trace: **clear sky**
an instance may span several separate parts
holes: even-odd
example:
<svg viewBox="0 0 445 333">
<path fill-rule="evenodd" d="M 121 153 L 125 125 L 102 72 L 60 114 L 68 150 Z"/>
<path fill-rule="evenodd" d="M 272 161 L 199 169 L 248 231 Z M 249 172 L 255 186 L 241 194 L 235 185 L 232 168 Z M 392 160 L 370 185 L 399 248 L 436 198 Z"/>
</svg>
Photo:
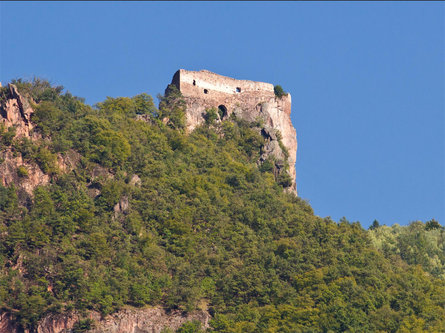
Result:
<svg viewBox="0 0 445 333">
<path fill-rule="evenodd" d="M 299 195 L 309 201 L 318 216 L 330 216 L 337 221 L 343 216 L 352 221 L 360 221 L 365 228 L 376 218 L 381 224 L 406 224 L 414 220 L 427 220 L 434 218 L 445 225 L 445 64 L 445 4 L 441 2 L 120 2 L 1 2 L 0 6 L 0 80 L 4 84 L 15 78 L 41 77 L 63 86 L 73 94 L 85 98 L 90 105 L 103 100 L 108 96 L 133 96 L 145 91 L 154 97 L 163 91 L 177 69 L 199 70 L 206 69 L 230 77 L 280 84 L 292 94 L 292 121 L 297 130 L 298 146 L 296 170 Z"/>
</svg>

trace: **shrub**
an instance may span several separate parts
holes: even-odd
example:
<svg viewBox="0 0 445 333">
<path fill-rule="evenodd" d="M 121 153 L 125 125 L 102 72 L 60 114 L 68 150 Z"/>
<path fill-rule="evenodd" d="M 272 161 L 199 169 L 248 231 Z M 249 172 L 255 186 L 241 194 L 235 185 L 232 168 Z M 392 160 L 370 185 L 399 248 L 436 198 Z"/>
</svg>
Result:
<svg viewBox="0 0 445 333">
<path fill-rule="evenodd" d="M 192 320 L 194 321 L 184 323 L 176 332 L 179 333 L 196 333 L 203 332 L 201 324 L 202 323 L 196 320 Z"/>
<path fill-rule="evenodd" d="M 15 127 L 9 127 L 7 130 L 3 124 L 0 124 L 0 143 L 7 146 L 11 145 L 15 136 L 16 132 Z"/>
<path fill-rule="evenodd" d="M 49 175 L 57 173 L 56 159 L 56 155 L 52 153 L 46 148 L 44 147 L 40 147 L 35 158 L 37 163 L 44 173 Z"/>
<path fill-rule="evenodd" d="M 279 98 L 282 98 L 283 96 L 287 96 L 287 94 L 283 89 L 281 86 L 282 85 L 275 85 L 274 87 L 274 91 L 275 95 Z"/>
<path fill-rule="evenodd" d="M 211 125 L 209 124 L 213 124 L 216 119 L 218 119 L 218 115 L 215 109 L 214 108 L 210 108 L 212 109 L 206 110 L 205 118 L 206 124 Z"/>
<path fill-rule="evenodd" d="M 29 177 L 28 176 L 28 171 L 26 167 L 24 166 L 19 166 L 17 169 L 17 173 L 18 177 L 23 178 Z"/>
<path fill-rule="evenodd" d="M 259 170 L 262 172 L 272 172 L 274 168 L 274 166 L 273 161 L 272 161 L 269 159 L 267 159 L 260 165 Z"/>
<path fill-rule="evenodd" d="M 425 230 L 427 231 L 435 229 L 441 229 L 441 224 L 440 226 L 439 222 L 434 219 L 431 220 L 426 222 Z"/>
<path fill-rule="evenodd" d="M 94 324 L 93 320 L 89 318 L 85 319 L 82 319 L 75 323 L 73 327 L 73 333 L 78 333 L 85 332 L 93 328 L 94 327 L 93 323 Z"/>
<path fill-rule="evenodd" d="M 285 172 L 280 173 L 277 180 L 278 183 L 285 188 L 292 186 L 292 180 L 290 176 L 287 172 L 283 171 Z"/>
<path fill-rule="evenodd" d="M 168 119 L 167 125 L 172 128 L 181 130 L 185 128 L 186 124 L 186 119 L 185 114 L 186 104 L 180 91 L 176 87 L 175 85 L 171 84 L 167 88 L 164 96 L 157 96 L 160 100 L 159 107 L 159 115 L 161 119 Z"/>
</svg>

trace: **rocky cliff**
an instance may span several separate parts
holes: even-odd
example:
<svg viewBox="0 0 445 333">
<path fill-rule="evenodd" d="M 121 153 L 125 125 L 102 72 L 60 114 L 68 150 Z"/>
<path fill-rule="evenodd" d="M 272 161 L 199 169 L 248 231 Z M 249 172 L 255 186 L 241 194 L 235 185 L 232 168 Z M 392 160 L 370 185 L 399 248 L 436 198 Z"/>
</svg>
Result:
<svg viewBox="0 0 445 333">
<path fill-rule="evenodd" d="M 282 168 L 285 161 L 289 166 L 289 171 L 292 181 L 291 189 L 296 193 L 296 174 L 295 167 L 297 147 L 296 131 L 291 122 L 291 95 L 287 94 L 281 97 L 275 96 L 273 84 L 243 80 L 239 80 L 219 75 L 206 70 L 196 71 L 189 71 L 181 69 L 174 74 L 172 82 L 182 94 L 186 102 L 186 113 L 187 129 L 190 131 L 205 121 L 206 110 L 213 108 L 218 111 L 219 120 L 225 120 L 233 115 L 251 122 L 260 120 L 263 125 L 259 129 L 267 142 L 259 164 L 270 157 L 274 158 L 277 170 Z M 287 155 L 280 146 L 280 140 L 289 153 Z"/>
<path fill-rule="evenodd" d="M 4 88 L 0 104 L 0 136 L 2 140 L 2 146 L 0 150 L 0 173 L 1 185 L 6 186 L 15 185 L 18 190 L 19 195 L 22 194 L 32 195 L 33 189 L 37 186 L 47 184 L 51 178 L 41 170 L 37 164 L 29 162 L 23 159 L 22 154 L 15 149 L 10 143 L 14 140 L 26 139 L 31 141 L 35 141 L 41 139 L 39 135 L 33 132 L 34 125 L 31 121 L 31 117 L 34 111 L 32 107 L 33 101 L 29 98 L 19 93 L 15 85 L 11 84 Z M 9 140 L 4 139 L 6 136 L 10 136 Z"/>
<path fill-rule="evenodd" d="M 85 316 L 81 316 L 76 312 L 72 312 L 64 314 L 49 314 L 40 320 L 35 330 L 36 333 L 70 333 L 80 329 L 80 323 L 84 323 L 84 332 L 95 333 L 160 333 L 168 329 L 174 332 L 185 323 L 191 321 L 199 321 L 204 329 L 209 327 L 208 323 L 211 315 L 204 311 L 196 311 L 186 314 L 179 311 L 166 312 L 164 309 L 157 307 L 140 309 L 132 308 L 127 308 L 102 318 L 98 312 L 91 311 Z M 23 332 L 14 322 L 9 314 L 4 313 L 0 315 L 0 333 L 19 333 Z"/>
<path fill-rule="evenodd" d="M 9 84 L 3 91 L 0 101 L 0 178 L 2 186 L 7 186 L 14 185 L 17 189 L 20 197 L 32 196 L 35 187 L 48 184 L 51 178 L 49 174 L 44 172 L 39 165 L 25 158 L 14 143 L 18 143 L 23 140 L 42 146 L 44 146 L 42 136 L 37 132 L 31 118 L 34 112 L 34 108 L 36 104 L 31 97 L 20 94 L 15 84 Z M 80 158 L 79 154 L 73 150 L 69 150 L 63 154 L 58 154 L 55 158 L 54 163 L 55 168 L 61 172 L 68 172 L 74 169 Z"/>
<path fill-rule="evenodd" d="M 33 128 L 33 125 L 31 121 L 31 116 L 33 112 L 30 102 L 33 102 L 18 92 L 17 87 L 13 84 L 9 84 L 8 87 L 2 89 L 7 89 L 3 99 L 0 102 L 0 116 L 1 114 L 0 124 L 3 124 L 7 128 L 14 126 L 16 130 L 16 138 L 25 137 L 30 137 L 30 132 Z"/>
</svg>

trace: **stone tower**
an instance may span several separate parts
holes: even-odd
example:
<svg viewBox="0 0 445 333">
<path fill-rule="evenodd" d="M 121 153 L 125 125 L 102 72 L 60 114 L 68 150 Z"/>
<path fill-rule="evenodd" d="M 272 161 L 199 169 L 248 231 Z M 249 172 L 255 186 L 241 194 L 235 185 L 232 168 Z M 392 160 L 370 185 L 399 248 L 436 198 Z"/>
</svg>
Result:
<svg viewBox="0 0 445 333">
<path fill-rule="evenodd" d="M 196 71 L 189 71 L 181 69 L 174 74 L 172 82 L 182 94 L 187 105 L 186 118 L 187 130 L 191 131 L 205 121 L 204 117 L 207 109 L 216 108 L 223 121 L 233 113 L 238 117 L 250 121 L 256 121 L 259 117 L 263 119 L 264 126 L 261 130 L 261 134 L 266 138 L 267 142 L 260 163 L 272 155 L 278 161 L 276 166 L 280 168 L 279 160 L 285 158 L 278 142 L 277 132 L 281 132 L 281 139 L 289 154 L 287 161 L 289 165 L 289 173 L 292 179 L 291 190 L 296 193 L 296 174 L 295 167 L 297 146 L 296 131 L 292 124 L 290 116 L 291 112 L 291 94 L 278 98 L 274 92 L 273 84 L 243 80 L 239 80 L 219 75 L 206 70 Z"/>
</svg>

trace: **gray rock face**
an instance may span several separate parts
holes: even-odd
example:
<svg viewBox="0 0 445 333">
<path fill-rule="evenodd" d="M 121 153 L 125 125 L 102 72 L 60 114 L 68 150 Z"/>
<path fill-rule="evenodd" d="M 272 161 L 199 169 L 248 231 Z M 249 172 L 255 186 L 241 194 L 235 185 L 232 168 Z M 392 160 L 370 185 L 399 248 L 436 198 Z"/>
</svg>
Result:
<svg viewBox="0 0 445 333">
<path fill-rule="evenodd" d="M 268 142 L 264 148 L 265 152 L 260 159 L 259 164 L 269 157 L 279 160 L 284 158 L 289 166 L 289 171 L 292 181 L 291 191 L 296 192 L 296 174 L 295 167 L 297 147 L 296 131 L 292 124 L 290 117 L 291 111 L 291 98 L 290 93 L 280 98 L 275 96 L 273 84 L 243 80 L 238 80 L 213 73 L 205 70 L 199 71 L 190 71 L 179 69 L 173 77 L 172 82 L 180 91 L 186 102 L 187 109 L 186 114 L 187 130 L 191 131 L 197 126 L 205 122 L 206 109 L 214 108 L 220 111 L 223 120 L 234 114 L 238 117 L 251 122 L 261 120 L 264 126 L 261 130 L 262 134 L 267 136 Z M 279 144 L 279 136 L 289 154 L 283 152 Z M 288 155 L 286 159 L 283 155 Z"/>
</svg>

